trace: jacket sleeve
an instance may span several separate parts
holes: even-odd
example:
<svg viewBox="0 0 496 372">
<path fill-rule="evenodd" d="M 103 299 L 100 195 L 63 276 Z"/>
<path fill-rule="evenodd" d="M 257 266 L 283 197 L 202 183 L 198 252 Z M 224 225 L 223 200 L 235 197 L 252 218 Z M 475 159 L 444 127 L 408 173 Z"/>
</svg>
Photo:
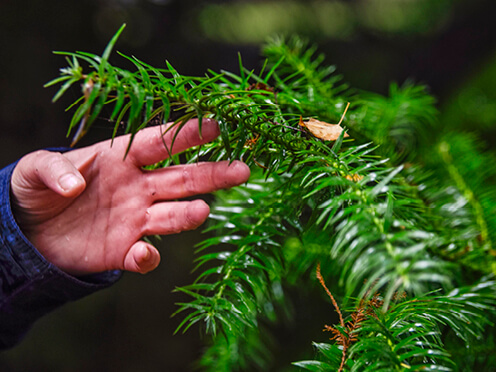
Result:
<svg viewBox="0 0 496 372">
<path fill-rule="evenodd" d="M 74 301 L 113 284 L 120 278 L 121 272 L 117 270 L 81 277 L 74 277 L 60 270 L 45 259 L 27 239 L 23 234 L 15 220 L 11 209 L 10 184 L 12 173 L 16 163 L 0 170 L 0 319 L 0 350 L 11 347 L 18 343 L 36 320 L 42 316 L 69 301 Z"/>
</svg>

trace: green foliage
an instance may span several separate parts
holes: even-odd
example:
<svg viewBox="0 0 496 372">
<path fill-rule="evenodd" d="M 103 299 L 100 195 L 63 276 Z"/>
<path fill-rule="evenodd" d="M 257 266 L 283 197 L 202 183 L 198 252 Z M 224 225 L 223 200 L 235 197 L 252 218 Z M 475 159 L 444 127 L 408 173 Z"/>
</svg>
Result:
<svg viewBox="0 0 496 372">
<path fill-rule="evenodd" d="M 297 38 L 272 40 L 263 48 L 267 60 L 259 73 L 245 68 L 240 57 L 240 73 L 210 71 L 202 77 L 183 76 L 169 64 L 159 70 L 133 57 L 122 56 L 136 66 L 136 73 L 111 66 L 107 59 L 121 29 L 101 57 L 87 53 L 66 53 L 70 67 L 61 70 L 62 76 L 48 84 L 63 83 L 54 100 L 75 83 L 83 83 L 83 96 L 74 102 L 75 114 L 68 130 L 75 133 L 76 142 L 100 115 L 114 122 L 114 136 L 122 124 L 125 132 L 133 135 L 146 126 L 171 121 L 181 127 L 189 118 L 215 118 L 222 133 L 217 141 L 188 151 L 181 157 L 188 162 L 201 160 L 242 159 L 253 168 L 249 184 L 219 193 L 211 216 L 210 235 L 197 248 L 195 283 L 176 289 L 191 296 L 191 301 L 179 304 L 178 314 L 182 316 L 177 332 L 199 326 L 210 337 L 209 348 L 198 363 L 204 370 L 273 370 L 275 364 L 271 355 L 271 324 L 292 317 L 292 297 L 287 295 L 287 287 L 302 291 L 316 287 L 314 269 L 320 262 L 323 277 L 333 280 L 330 290 L 349 314 L 361 314 L 351 322 L 334 326 L 334 343 L 314 343 L 320 359 L 298 362 L 294 365 L 311 371 L 456 370 L 458 366 L 480 367 L 472 340 L 492 339 L 489 319 L 495 314 L 495 222 L 494 163 L 467 137 L 436 132 L 438 118 L 434 100 L 424 86 L 392 84 L 389 97 L 350 90 L 316 52 L 315 48 Z M 310 118 L 337 124 L 348 101 L 352 105 L 344 120 L 352 139 L 344 138 L 344 132 L 334 141 L 324 141 L 310 134 L 300 123 Z M 84 74 L 80 62 L 88 63 L 90 72 Z M 461 343 L 468 347 L 452 349 Z"/>
<path fill-rule="evenodd" d="M 385 312 L 379 311 L 370 305 L 371 310 L 356 332 L 357 341 L 351 346 L 346 364 L 347 371 L 377 371 L 382 370 L 393 371 L 455 371 L 457 366 L 452 357 L 443 347 L 443 328 L 451 328 L 457 336 L 469 345 L 479 336 L 489 322 L 485 312 L 494 308 L 494 281 L 486 279 L 472 287 L 458 288 L 445 295 L 430 294 L 409 300 L 400 301 L 389 308 Z M 322 360 L 297 362 L 296 365 L 308 370 L 317 371 L 338 371 L 341 360 L 342 347 L 324 343 L 315 345 L 321 355 Z"/>
</svg>

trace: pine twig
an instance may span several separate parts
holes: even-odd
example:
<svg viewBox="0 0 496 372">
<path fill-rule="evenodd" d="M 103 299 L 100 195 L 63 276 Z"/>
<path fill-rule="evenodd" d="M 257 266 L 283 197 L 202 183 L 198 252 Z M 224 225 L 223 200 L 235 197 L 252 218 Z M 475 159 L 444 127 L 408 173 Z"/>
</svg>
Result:
<svg viewBox="0 0 496 372">
<path fill-rule="evenodd" d="M 339 316 L 340 322 L 340 324 L 344 329 L 345 325 L 344 320 L 342 314 L 338 305 L 335 299 L 330 291 L 327 287 L 323 278 L 321 274 L 321 270 L 320 261 L 317 265 L 316 274 L 316 276 L 320 283 L 323 287 L 330 298 L 335 309 Z"/>
<path fill-rule="evenodd" d="M 339 330 L 333 327 L 326 325 L 324 330 L 332 332 L 334 335 L 330 340 L 335 340 L 342 345 L 342 354 L 340 366 L 337 372 L 343 372 L 344 366 L 346 359 L 346 355 L 350 342 L 349 334 L 344 334 Z M 343 317 L 339 307 L 335 299 L 330 291 L 327 287 L 321 273 L 320 261 L 317 265 L 316 274 L 318 280 L 323 287 L 330 298 L 337 313 L 339 314 L 340 324 L 343 329 L 347 329 L 346 328 Z"/>
</svg>

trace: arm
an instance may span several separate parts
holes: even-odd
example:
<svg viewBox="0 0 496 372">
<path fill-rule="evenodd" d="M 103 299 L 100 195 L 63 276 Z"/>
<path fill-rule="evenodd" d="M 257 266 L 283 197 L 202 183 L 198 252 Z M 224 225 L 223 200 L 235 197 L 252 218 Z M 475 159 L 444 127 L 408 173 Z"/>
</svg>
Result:
<svg viewBox="0 0 496 372">
<path fill-rule="evenodd" d="M 67 274 L 45 259 L 29 241 L 22 232 L 13 215 L 10 194 L 11 190 L 10 185 L 11 177 L 16 163 L 0 170 L 0 218 L 1 222 L 0 243 L 0 349 L 8 348 L 16 344 L 24 335 L 36 319 L 67 302 L 81 298 L 98 290 L 108 287 L 119 279 L 121 275 L 119 269 L 79 278 Z"/>
<path fill-rule="evenodd" d="M 241 162 L 202 163 L 174 166 L 154 171 L 144 171 L 141 167 L 161 161 L 169 155 L 163 144 L 170 145 L 174 133 L 172 129 L 163 138 L 159 127 L 152 127 L 138 133 L 127 157 L 123 160 L 129 137 L 125 136 L 115 139 L 112 148 L 109 141 L 62 154 L 43 151 L 30 154 L 20 160 L 18 164 L 3 170 L 2 196 L 9 195 L 5 180 L 11 175 L 11 193 L 12 207 L 2 202 L 2 244 L 0 256 L 7 255 L 8 260 L 0 262 L 0 279 L 4 289 L 0 294 L 0 337 L 6 335 L 15 342 L 13 332 L 22 333 L 35 319 L 65 302 L 76 299 L 113 283 L 119 277 L 119 270 L 124 270 L 145 273 L 157 267 L 161 257 L 156 248 L 140 239 L 147 235 L 176 233 L 198 227 L 209 215 L 209 206 L 201 200 L 177 201 L 182 198 L 244 183 L 249 177 L 249 168 Z M 198 123 L 193 121 L 184 126 L 174 142 L 172 153 L 178 153 L 190 147 L 213 140 L 219 133 L 215 121 L 205 120 L 202 127 L 202 137 L 198 133 Z M 19 261 L 21 265 L 11 281 L 13 268 Z"/>
</svg>

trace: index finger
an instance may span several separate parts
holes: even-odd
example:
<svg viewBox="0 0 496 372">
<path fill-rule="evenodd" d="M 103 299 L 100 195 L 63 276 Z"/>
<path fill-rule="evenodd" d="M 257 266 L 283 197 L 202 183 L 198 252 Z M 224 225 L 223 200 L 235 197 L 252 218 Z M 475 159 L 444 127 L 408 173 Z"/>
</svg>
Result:
<svg viewBox="0 0 496 372">
<path fill-rule="evenodd" d="M 128 156 L 139 166 L 151 165 L 167 158 L 172 154 L 179 153 L 191 147 L 207 143 L 217 138 L 220 133 L 218 125 L 216 121 L 212 119 L 203 119 L 201 136 L 199 130 L 199 124 L 197 119 L 192 119 L 182 126 L 176 126 L 171 128 L 172 123 L 165 127 L 161 126 L 152 127 L 144 129 L 137 133 L 131 146 Z"/>
</svg>

